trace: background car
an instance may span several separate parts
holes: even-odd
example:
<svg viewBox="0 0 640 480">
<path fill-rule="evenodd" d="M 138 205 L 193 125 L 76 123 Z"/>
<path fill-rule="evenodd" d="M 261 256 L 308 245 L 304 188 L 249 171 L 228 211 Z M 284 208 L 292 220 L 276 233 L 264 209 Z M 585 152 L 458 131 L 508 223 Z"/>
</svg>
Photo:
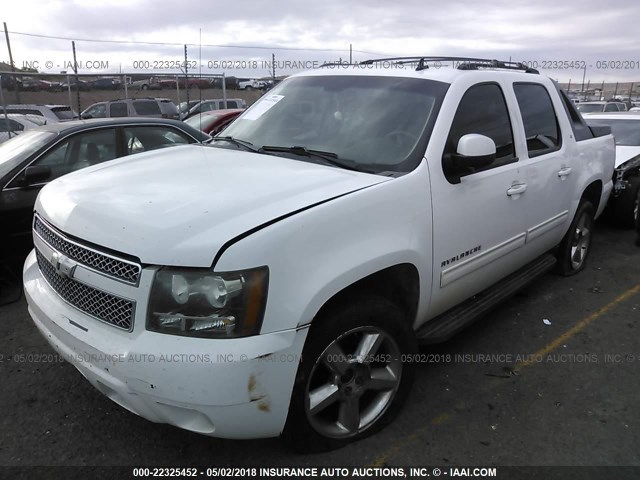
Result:
<svg viewBox="0 0 640 480">
<path fill-rule="evenodd" d="M 170 99 L 164 98 L 144 98 L 142 99 L 122 99 L 95 103 L 84 110 L 81 114 L 81 119 L 102 118 L 127 117 L 142 117 L 161 118 L 178 119 L 178 111 L 176 106 Z"/>
<path fill-rule="evenodd" d="M 77 113 L 71 109 L 68 105 L 57 105 L 25 104 L 12 104 L 6 106 L 7 113 L 28 114 L 43 117 L 47 120 L 47 123 L 54 123 L 67 121 L 79 118 L 78 117 Z"/>
<path fill-rule="evenodd" d="M 244 112 L 244 109 L 223 109 L 194 115 L 186 120 L 185 123 L 206 133 L 212 136 L 216 135 L 219 133 L 237 118 L 240 114 Z"/>
<path fill-rule="evenodd" d="M 614 177 L 614 190 L 609 200 L 608 206 L 613 220 L 616 225 L 627 228 L 633 227 L 638 217 L 638 210 L 640 202 L 640 112 L 616 112 L 612 113 L 590 114 L 584 115 L 586 123 L 592 127 L 609 126 L 615 138 L 616 148 L 616 155 Z"/>
<path fill-rule="evenodd" d="M 28 119 L 27 115 L 15 114 L 6 115 L 0 115 L 0 144 L 27 130 L 38 127 L 38 125 Z"/>
<path fill-rule="evenodd" d="M 187 102 L 185 101 L 181 102 L 178 106 L 178 110 L 180 117 L 181 118 L 185 118 L 188 114 L 189 110 L 195 106 L 199 103 L 200 103 L 200 100 L 191 100 Z"/>
<path fill-rule="evenodd" d="M 245 100 L 238 98 L 231 98 L 226 100 L 226 106 L 223 99 L 216 99 L 204 100 L 199 102 L 191 108 L 183 119 L 185 119 L 197 114 L 213 110 L 230 109 L 245 109 L 247 105 Z"/>
<path fill-rule="evenodd" d="M 158 90 L 162 89 L 162 85 L 157 77 L 149 77 L 151 78 L 136 81 L 132 82 L 129 86 L 130 89 L 139 90 Z"/>
<path fill-rule="evenodd" d="M 121 84 L 120 80 L 113 78 L 101 78 L 95 80 L 90 84 L 92 89 L 107 90 L 117 90 L 121 88 Z"/>
<path fill-rule="evenodd" d="M 74 77 L 68 81 L 61 82 L 60 86 L 63 91 L 68 89 L 70 85 L 72 90 L 88 91 L 91 90 L 91 84 L 86 81 L 78 79 L 78 82 Z"/>
<path fill-rule="evenodd" d="M 0 247 L 28 242 L 30 236 L 32 212 L 36 198 L 41 188 L 49 182 L 68 173 L 120 157 L 161 148 L 208 141 L 210 136 L 182 122 L 170 119 L 125 119 L 93 120 L 51 124 L 32 129 L 0 145 Z"/>
<path fill-rule="evenodd" d="M 576 104 L 576 108 L 580 113 L 611 112 L 627 111 L 627 107 L 625 103 L 621 102 L 599 101 L 588 101 Z"/>
</svg>

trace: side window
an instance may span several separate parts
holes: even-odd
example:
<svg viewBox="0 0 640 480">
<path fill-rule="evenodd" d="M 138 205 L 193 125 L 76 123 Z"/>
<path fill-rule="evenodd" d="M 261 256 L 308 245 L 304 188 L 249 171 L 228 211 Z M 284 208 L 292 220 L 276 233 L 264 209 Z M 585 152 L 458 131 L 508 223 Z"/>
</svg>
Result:
<svg viewBox="0 0 640 480">
<path fill-rule="evenodd" d="M 619 110 L 616 104 L 612 103 L 609 103 L 605 105 L 604 112 L 615 112 L 619 111 Z"/>
<path fill-rule="evenodd" d="M 507 107 L 501 88 L 495 84 L 480 84 L 469 88 L 462 98 L 456 112 L 444 151 L 445 156 L 451 156 L 457 152 L 458 142 L 466 134 L 478 134 L 486 136 L 492 139 L 496 146 L 496 158 L 490 165 L 476 168 L 470 167 L 464 172 L 456 172 L 460 176 L 467 175 L 509 163 L 515 161 L 515 154 L 512 129 Z"/>
<path fill-rule="evenodd" d="M 12 119 L 0 118 L 0 132 L 7 132 L 12 131 L 10 132 L 22 131 L 24 130 L 24 126 Z"/>
<path fill-rule="evenodd" d="M 141 126 L 139 127 L 125 127 L 124 131 L 127 147 L 127 153 L 131 154 L 163 148 L 171 146 L 190 143 L 189 137 L 182 133 L 169 127 L 153 126 Z"/>
<path fill-rule="evenodd" d="M 529 158 L 542 155 L 558 149 L 561 143 L 560 132 L 556 115 L 551 99 L 547 90 L 543 85 L 538 84 L 516 83 L 514 89 L 523 120 Z"/>
<path fill-rule="evenodd" d="M 133 102 L 133 106 L 135 111 L 138 115 L 156 115 L 160 116 L 161 114 L 160 108 L 157 101 L 149 100 L 141 100 Z"/>
<path fill-rule="evenodd" d="M 51 171 L 50 181 L 68 173 L 113 159 L 117 158 L 115 130 L 111 128 L 78 134 L 64 141 L 45 154 L 31 165 L 49 166 Z"/>
<path fill-rule="evenodd" d="M 237 102 L 237 101 L 234 100 L 232 101 L 227 100 L 227 108 L 231 109 L 232 108 L 240 108 L 240 107 Z"/>
<path fill-rule="evenodd" d="M 114 103 L 110 104 L 109 109 L 110 117 L 127 117 L 128 115 L 128 111 L 126 103 L 122 102 L 116 102 L 118 103 Z"/>
<path fill-rule="evenodd" d="M 106 116 L 106 105 L 104 104 L 99 104 L 88 109 L 85 115 L 85 116 L 89 116 L 92 118 L 105 118 Z"/>
</svg>

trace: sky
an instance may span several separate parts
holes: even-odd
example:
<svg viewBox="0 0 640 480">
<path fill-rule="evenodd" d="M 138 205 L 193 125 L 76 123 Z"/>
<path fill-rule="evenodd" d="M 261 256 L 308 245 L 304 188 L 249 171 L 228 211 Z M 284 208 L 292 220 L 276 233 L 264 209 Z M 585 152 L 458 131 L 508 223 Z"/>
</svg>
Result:
<svg viewBox="0 0 640 480">
<path fill-rule="evenodd" d="M 7 25 L 16 67 L 35 66 L 42 72 L 59 72 L 68 69 L 72 60 L 71 39 L 76 39 L 77 60 L 82 64 L 81 73 L 123 72 L 128 73 L 178 73 L 186 42 L 190 71 L 241 77 L 262 77 L 272 74 L 272 54 L 276 59 L 276 75 L 285 75 L 329 61 L 348 61 L 352 47 L 352 61 L 389 56 L 434 55 L 467 56 L 529 62 L 547 75 L 563 82 L 581 83 L 583 78 L 597 84 L 603 81 L 640 82 L 640 3 L 636 0 L 563 0 L 538 0 L 534 3 L 517 0 L 462 0 L 446 2 L 427 0 L 380 0 L 304 2 L 293 0 L 202 1 L 129 0 L 49 1 L 20 0 L 1 5 L 0 16 Z M 0 60 L 9 61 L 6 44 L 0 47 Z M 30 36 L 25 34 L 65 37 L 60 40 Z M 138 44 L 128 42 L 166 43 L 168 45 Z"/>
</svg>

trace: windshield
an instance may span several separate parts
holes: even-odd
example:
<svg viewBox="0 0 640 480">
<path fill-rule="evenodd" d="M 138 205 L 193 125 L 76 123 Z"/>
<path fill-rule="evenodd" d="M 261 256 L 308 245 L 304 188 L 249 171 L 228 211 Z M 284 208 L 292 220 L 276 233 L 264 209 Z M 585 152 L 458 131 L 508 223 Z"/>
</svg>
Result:
<svg viewBox="0 0 640 480">
<path fill-rule="evenodd" d="M 263 97 L 225 130 L 225 136 L 251 143 L 256 149 L 269 146 L 290 147 L 294 146 L 334 154 L 338 159 L 377 173 L 385 171 L 407 171 L 414 167 L 403 162 L 413 158 L 418 142 L 430 133 L 430 122 L 447 90 L 447 83 L 411 78 L 342 75 L 293 77 L 284 81 Z M 296 158 L 309 161 L 309 157 L 290 153 Z M 222 146 L 223 142 L 217 142 L 215 146 Z"/>
<path fill-rule="evenodd" d="M 7 173 L 11 171 L 30 155 L 35 152 L 57 135 L 52 132 L 47 132 L 31 130 L 23 133 L 5 142 L 0 145 L 0 178 L 4 177 Z"/>
<path fill-rule="evenodd" d="M 577 110 L 582 113 L 586 113 L 601 112 L 603 111 L 604 105 L 602 104 L 594 104 L 582 103 L 578 103 L 576 106 Z"/>
<path fill-rule="evenodd" d="M 195 128 L 200 130 L 204 130 L 208 128 L 212 125 L 219 119 L 221 115 L 213 114 L 198 114 L 185 120 L 185 123 Z"/>
<path fill-rule="evenodd" d="M 640 146 L 640 120 L 631 119 L 621 120 L 593 119 L 589 118 L 586 120 L 588 125 L 593 126 L 610 126 L 615 139 L 615 144 L 621 146 Z"/>
</svg>

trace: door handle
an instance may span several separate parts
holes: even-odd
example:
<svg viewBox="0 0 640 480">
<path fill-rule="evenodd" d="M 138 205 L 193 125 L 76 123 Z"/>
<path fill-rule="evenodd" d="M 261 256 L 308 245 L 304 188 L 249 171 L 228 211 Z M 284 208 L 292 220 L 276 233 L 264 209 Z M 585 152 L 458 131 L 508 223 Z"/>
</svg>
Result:
<svg viewBox="0 0 640 480">
<path fill-rule="evenodd" d="M 563 178 L 567 176 L 571 173 L 572 169 L 571 167 L 562 167 L 558 172 L 558 177 Z"/>
<path fill-rule="evenodd" d="M 508 196 L 512 197 L 516 197 L 525 192 L 527 188 L 527 184 L 516 184 L 512 186 L 506 192 Z"/>
</svg>

